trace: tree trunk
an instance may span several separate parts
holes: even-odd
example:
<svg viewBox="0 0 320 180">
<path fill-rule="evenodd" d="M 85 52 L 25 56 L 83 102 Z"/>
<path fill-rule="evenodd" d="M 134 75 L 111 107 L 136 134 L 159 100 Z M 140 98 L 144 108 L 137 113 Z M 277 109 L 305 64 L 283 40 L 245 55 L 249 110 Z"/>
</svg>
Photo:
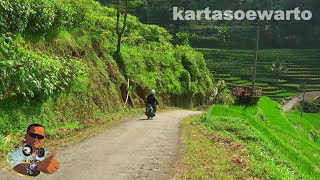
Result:
<svg viewBox="0 0 320 180">
<path fill-rule="evenodd" d="M 256 44 L 255 57 L 253 69 L 253 74 L 252 87 L 253 92 L 255 88 L 256 74 L 257 61 L 258 57 L 259 44 L 260 30 L 260 22 L 258 22 L 257 27 L 257 33 Z"/>
<path fill-rule="evenodd" d="M 304 106 L 305 98 L 306 90 L 306 86 L 302 87 L 304 88 L 303 95 L 302 106 L 301 113 L 301 117 L 303 117 Z"/>
<path fill-rule="evenodd" d="M 120 58 L 121 52 L 121 42 L 122 36 L 125 30 L 127 21 L 128 9 L 128 0 L 126 0 L 126 6 L 124 19 L 123 26 L 121 31 L 119 30 L 120 22 L 120 0 L 118 0 L 117 9 L 117 24 L 116 29 L 118 37 L 118 39 L 117 54 L 118 58 Z"/>
<path fill-rule="evenodd" d="M 276 97 L 278 86 L 279 88 L 279 76 L 276 76 L 276 82 L 275 91 L 275 95 Z"/>
<path fill-rule="evenodd" d="M 117 57 L 120 58 L 121 52 L 121 42 L 122 36 L 120 35 L 118 35 L 118 39 L 117 52 Z"/>
</svg>

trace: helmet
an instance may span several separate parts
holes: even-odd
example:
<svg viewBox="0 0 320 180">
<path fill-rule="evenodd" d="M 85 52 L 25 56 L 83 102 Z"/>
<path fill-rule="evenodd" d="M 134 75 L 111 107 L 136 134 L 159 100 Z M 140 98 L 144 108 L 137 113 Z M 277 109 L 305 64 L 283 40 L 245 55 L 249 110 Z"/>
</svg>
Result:
<svg viewBox="0 0 320 180">
<path fill-rule="evenodd" d="M 155 91 L 153 90 L 150 91 L 151 94 L 155 94 Z"/>
</svg>

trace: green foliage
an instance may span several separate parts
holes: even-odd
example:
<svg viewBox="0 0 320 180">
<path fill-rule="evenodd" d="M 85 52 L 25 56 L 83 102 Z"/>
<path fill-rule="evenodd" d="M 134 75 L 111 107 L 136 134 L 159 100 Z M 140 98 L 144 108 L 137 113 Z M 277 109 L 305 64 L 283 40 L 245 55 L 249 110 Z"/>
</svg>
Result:
<svg viewBox="0 0 320 180">
<path fill-rule="evenodd" d="M 234 103 L 234 98 L 231 94 L 230 90 L 226 88 L 228 87 L 227 86 L 224 80 L 220 80 L 214 85 L 213 89 L 213 93 L 210 98 L 214 105 L 215 104 L 220 104 L 229 105 Z"/>
<path fill-rule="evenodd" d="M 277 59 L 271 64 L 273 65 L 266 66 L 267 71 L 273 74 L 278 78 L 283 75 L 288 71 L 288 69 L 285 65 L 284 62 L 278 59 Z"/>
<path fill-rule="evenodd" d="M 182 88 L 186 90 L 187 91 L 189 91 L 191 87 L 191 78 L 190 73 L 186 70 L 185 69 L 181 71 L 179 80 L 181 83 Z"/>
<path fill-rule="evenodd" d="M 175 40 L 175 44 L 180 45 L 189 45 L 189 37 L 188 33 L 182 32 L 178 32 L 176 35 Z"/>
<path fill-rule="evenodd" d="M 23 32 L 26 28 L 28 24 L 30 14 L 35 12 L 31 9 L 30 5 L 30 1 L 28 0 L 1 0 L 0 3 L 0 13 L 1 11 L 0 18 L 0 33 L 13 32 Z"/>
<path fill-rule="evenodd" d="M 319 154 L 320 147 L 318 141 L 319 132 L 316 129 L 320 123 L 318 121 L 316 125 L 309 123 L 310 117 L 317 115 L 309 114 L 305 119 L 300 117 L 296 112 L 283 114 L 282 110 L 278 108 L 279 104 L 263 96 L 257 106 L 232 106 L 230 107 L 218 105 L 214 105 L 210 110 L 200 121 L 203 125 L 213 131 L 221 133 L 232 137 L 232 138 L 245 144 L 249 147 L 251 152 L 250 159 L 252 170 L 256 175 L 262 175 L 267 179 L 318 179 L 320 175 L 319 168 L 320 164 L 316 158 Z"/>
<path fill-rule="evenodd" d="M 30 4 L 30 8 L 34 11 L 30 14 L 27 30 L 31 32 L 44 32 L 50 29 L 52 26 L 54 22 L 55 16 L 55 12 L 53 0 L 32 0 Z"/>
<path fill-rule="evenodd" d="M 76 122 L 71 122 L 65 125 L 64 128 L 68 129 L 69 130 L 75 130 L 81 128 L 85 127 L 84 126 L 83 124 L 80 125 L 78 121 L 74 121 Z"/>
<path fill-rule="evenodd" d="M 172 100 L 176 97 L 191 98 L 200 98 L 198 105 L 205 104 L 204 100 L 213 84 L 211 76 L 201 53 L 197 52 L 189 46 L 179 46 L 175 47 L 169 42 L 173 39 L 166 29 L 153 25 L 143 25 L 136 17 L 129 15 L 127 27 L 123 37 L 122 64 L 113 59 L 112 55 L 115 51 L 117 38 L 115 34 L 116 10 L 101 6 L 95 0 L 63 0 L 45 1 L 34 0 L 37 4 L 32 5 L 33 0 L 19 2 L 21 4 L 26 3 L 28 14 L 17 15 L 8 10 L 2 11 L 0 21 L 3 25 L 0 33 L 13 32 L 21 32 L 15 39 L 3 35 L 0 40 L 0 93 L 4 98 L 0 102 L 0 138 L 12 131 L 23 129 L 31 123 L 40 123 L 46 126 L 51 134 L 55 134 L 57 129 L 64 128 L 72 130 L 97 121 L 108 113 L 123 110 L 123 104 L 121 87 L 130 77 L 130 93 L 134 108 L 144 104 L 144 97 L 151 88 L 156 90 L 161 103 L 170 103 L 174 104 L 185 103 Z M 9 1 L 5 0 L 6 6 L 10 7 L 19 4 L 17 0 Z M 15 26 L 7 26 L 7 17 L 14 17 Z M 181 57 L 185 57 L 187 64 L 183 65 Z M 193 106 L 188 100 L 187 105 Z M 81 76 L 86 71 L 87 76 Z M 14 95 L 19 96 L 19 98 L 11 97 Z M 39 24 L 34 26 L 34 22 Z"/>
<path fill-rule="evenodd" d="M 202 54 L 194 50 L 189 46 L 181 46 L 177 45 L 175 48 L 175 53 L 174 55 L 176 60 L 182 63 L 183 68 L 189 72 L 191 79 L 191 87 L 190 89 L 193 95 L 196 94 L 201 94 L 201 96 L 206 96 L 212 87 L 213 86 L 213 82 L 205 61 Z"/>
<path fill-rule="evenodd" d="M 119 65 L 125 78 L 130 77 L 133 83 L 141 84 L 144 89 L 160 89 L 159 93 L 168 93 L 178 95 L 188 94 L 192 97 L 196 95 L 204 98 L 208 93 L 213 84 L 212 79 L 208 70 L 202 54 L 194 51 L 185 41 L 184 45 L 173 47 L 171 43 L 172 37 L 166 29 L 153 25 L 145 25 L 139 22 L 136 17 L 129 15 L 128 18 L 126 31 L 123 38 L 123 52 L 122 50 L 123 63 Z M 115 34 L 116 16 L 116 10 L 104 6 L 100 6 L 98 2 L 91 0 L 87 1 L 83 0 L 57 0 L 53 1 L 49 0 L 43 1 L 29 0 L 34 3 L 28 5 L 32 11 L 27 22 L 28 29 L 24 32 L 33 32 L 43 33 L 49 30 L 54 31 L 65 28 L 72 28 L 76 27 L 96 34 L 92 46 L 98 51 L 99 57 L 105 53 L 113 54 L 117 39 Z M 36 79 L 37 85 L 32 86 L 18 87 L 14 86 L 13 94 L 33 95 L 34 93 L 41 94 L 40 92 L 51 95 L 53 91 L 59 90 L 60 84 L 67 84 L 68 82 L 61 82 L 47 78 L 50 83 L 46 89 L 40 88 L 41 80 Z M 75 43 L 68 33 L 61 33 L 64 31 L 59 31 L 58 37 L 68 39 L 67 44 L 63 47 L 68 46 L 67 48 L 73 47 L 72 52 L 79 55 L 79 52 L 75 52 Z M 28 58 L 34 60 L 36 56 L 38 60 L 53 63 L 53 59 L 48 57 L 42 57 L 31 52 L 20 55 L 22 57 L 30 54 Z M 83 46 L 80 51 L 84 51 L 89 42 L 87 37 Z M 63 67 L 65 62 L 70 62 L 62 58 L 58 58 Z M 187 41 L 186 34 L 181 34 L 181 38 Z M 66 50 L 59 48 L 59 51 L 66 55 Z M 59 45 L 60 38 L 55 44 Z M 68 64 L 78 64 L 75 62 Z M 84 36 L 78 39 L 84 39 Z M 5 82 L 3 85 L 8 86 Z M 35 78 L 31 75 L 31 79 Z M 30 79 L 24 81 L 28 82 Z"/>
<path fill-rule="evenodd" d="M 63 3 L 66 4 L 70 5 L 75 14 L 74 21 L 74 27 L 79 27 L 83 26 L 87 28 L 88 28 L 87 24 L 86 24 L 88 20 L 86 17 L 88 14 L 96 12 L 101 12 L 102 7 L 101 7 L 99 3 L 93 0 L 62 0 Z M 108 16 L 110 14 L 105 14 L 105 16 Z M 100 16 L 103 14 L 101 13 L 98 15 Z M 98 28 L 97 26 L 96 28 Z"/>
<path fill-rule="evenodd" d="M 173 7 L 183 8 L 185 10 L 201 10 L 210 7 L 211 10 L 241 10 L 245 11 L 252 10 L 292 10 L 298 7 L 301 9 L 307 9 L 311 11 L 313 15 L 311 20 L 303 22 L 297 22 L 292 17 L 290 21 L 269 21 L 267 25 L 262 26 L 260 35 L 261 39 L 260 44 L 262 48 L 290 48 L 294 49 L 301 48 L 320 48 L 319 38 L 314 38 L 320 36 L 319 24 L 320 20 L 320 14 L 317 9 L 320 5 L 319 0 L 310 0 L 306 1 L 300 0 L 293 1 L 285 0 L 274 1 L 264 0 L 250 0 L 246 1 L 236 0 L 230 0 L 226 1 L 220 0 L 207 0 L 203 1 L 185 0 L 174 1 L 168 0 L 145 0 L 137 5 L 129 6 L 129 13 L 137 16 L 143 23 L 152 24 L 156 24 L 169 30 L 170 33 L 175 34 L 178 32 L 186 32 L 195 35 L 190 37 L 190 42 L 193 47 L 204 48 L 223 48 L 252 49 L 255 47 L 256 31 L 256 27 L 252 25 L 250 21 L 209 21 L 205 20 L 199 21 L 175 21 L 172 17 Z M 115 0 L 97 0 L 105 5 L 114 5 L 118 2 Z"/>
<path fill-rule="evenodd" d="M 122 54 L 125 70 L 125 74 L 135 83 L 139 84 L 147 90 L 150 89 L 155 89 L 159 94 L 192 95 L 199 94 L 203 97 L 207 95 L 208 88 L 212 87 L 213 82 L 206 67 L 204 59 L 200 54 L 195 52 L 192 48 L 184 46 L 179 46 L 175 48 L 171 45 L 167 44 L 163 45 L 159 42 L 152 42 L 147 48 L 142 46 L 136 46 L 136 47 L 124 45 L 122 48 Z M 183 57 L 187 59 L 188 64 L 183 64 L 182 61 Z"/>
<path fill-rule="evenodd" d="M 320 113 L 320 98 L 316 99 L 318 100 L 310 101 L 305 101 L 304 103 L 300 102 L 300 108 L 299 106 L 300 111 L 302 108 L 303 112 L 312 113 Z"/>
<path fill-rule="evenodd" d="M 76 15 L 76 13 L 71 4 L 66 3 L 63 1 L 59 0 L 55 0 L 55 12 L 54 27 L 58 29 L 69 28 L 73 27 Z"/>
<path fill-rule="evenodd" d="M 107 8 L 101 7 L 97 1 L 91 0 L 90 1 L 84 0 L 22 0 L 4 0 L 0 2 L 0 8 L 1 12 L 0 19 L 0 33 L 13 32 L 21 32 L 44 33 L 49 30 L 56 29 L 76 27 L 80 27 L 91 28 L 93 24 L 86 23 L 91 21 L 90 15 L 95 9 L 97 12 L 105 12 Z M 103 16 L 107 16 L 110 14 L 107 13 Z M 102 13 L 98 14 L 102 18 Z M 97 24 L 97 29 L 100 28 Z"/>
<path fill-rule="evenodd" d="M 10 37 L 3 35 L 0 39 L 0 52 L 1 72 L 0 77 L 5 91 L 1 91 L 1 95 L 5 97 L 16 96 L 20 96 L 20 95 L 32 97 L 42 95 L 50 95 L 54 92 L 63 90 L 74 78 L 83 74 L 84 73 L 83 66 L 80 60 L 65 58 L 51 58 L 45 55 L 41 56 L 30 51 L 23 41 L 23 39 L 18 39 L 15 41 Z"/>
</svg>

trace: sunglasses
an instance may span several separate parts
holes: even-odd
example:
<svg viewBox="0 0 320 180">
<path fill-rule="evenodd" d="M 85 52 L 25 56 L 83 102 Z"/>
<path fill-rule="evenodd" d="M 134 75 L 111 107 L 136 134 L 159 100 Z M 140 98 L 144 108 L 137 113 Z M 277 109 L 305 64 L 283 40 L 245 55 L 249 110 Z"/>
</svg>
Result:
<svg viewBox="0 0 320 180">
<path fill-rule="evenodd" d="M 44 136 L 38 134 L 32 133 L 28 133 L 29 136 L 33 138 L 37 138 L 36 137 L 39 139 L 44 139 Z"/>
</svg>

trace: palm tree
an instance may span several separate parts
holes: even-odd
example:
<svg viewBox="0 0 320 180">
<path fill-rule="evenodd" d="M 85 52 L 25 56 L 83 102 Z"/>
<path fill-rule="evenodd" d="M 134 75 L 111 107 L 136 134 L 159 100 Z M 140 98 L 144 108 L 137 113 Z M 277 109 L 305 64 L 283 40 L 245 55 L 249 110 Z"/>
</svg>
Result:
<svg viewBox="0 0 320 180">
<path fill-rule="evenodd" d="M 278 59 L 275 59 L 277 60 L 273 62 L 271 66 L 266 66 L 267 71 L 271 73 L 276 77 L 276 81 L 275 94 L 276 96 L 277 90 L 277 89 L 279 86 L 280 77 L 284 75 L 288 70 L 287 66 L 285 66 L 284 62 Z"/>
</svg>

